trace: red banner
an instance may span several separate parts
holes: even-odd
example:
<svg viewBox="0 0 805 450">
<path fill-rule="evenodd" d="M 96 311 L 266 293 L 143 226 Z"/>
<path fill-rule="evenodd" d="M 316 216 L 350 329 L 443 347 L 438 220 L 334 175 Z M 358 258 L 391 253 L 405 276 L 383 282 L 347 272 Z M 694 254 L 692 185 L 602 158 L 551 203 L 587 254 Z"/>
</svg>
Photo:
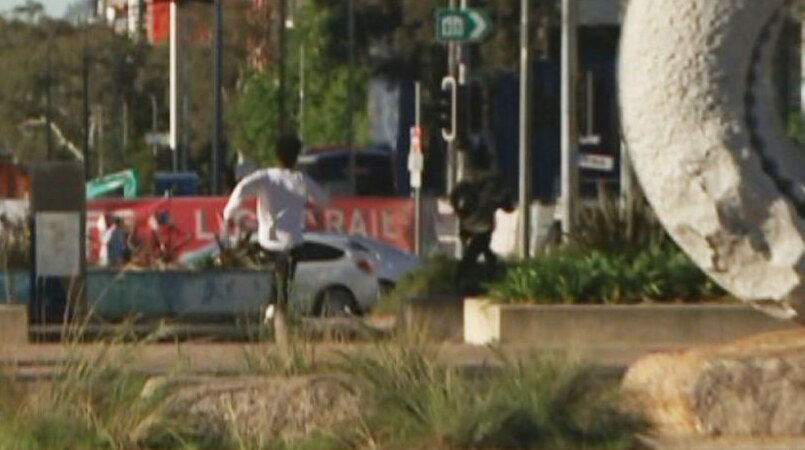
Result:
<svg viewBox="0 0 805 450">
<path fill-rule="evenodd" d="M 188 263 L 209 252 L 216 245 L 215 238 L 221 231 L 220 215 L 227 199 L 223 197 L 179 197 L 175 198 L 151 198 L 131 200 L 97 200 L 88 202 L 87 211 L 88 260 L 96 263 L 100 250 L 101 234 L 112 218 L 120 218 L 131 247 L 135 248 L 134 263 L 149 265 L 158 259 L 166 263 Z M 370 237 L 386 242 L 406 251 L 413 250 L 413 203 L 410 199 L 387 198 L 357 198 L 348 197 L 333 199 L 319 214 L 309 210 L 305 218 L 307 229 L 333 231 Z M 255 227 L 255 201 L 251 200 L 243 205 L 236 216 L 236 222 Z"/>
</svg>

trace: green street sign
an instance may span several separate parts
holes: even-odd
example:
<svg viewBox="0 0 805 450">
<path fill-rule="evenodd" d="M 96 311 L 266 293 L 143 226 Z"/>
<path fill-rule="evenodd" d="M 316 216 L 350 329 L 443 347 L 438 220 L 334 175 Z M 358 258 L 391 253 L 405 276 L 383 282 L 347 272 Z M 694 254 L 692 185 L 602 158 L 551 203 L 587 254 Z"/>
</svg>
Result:
<svg viewBox="0 0 805 450">
<path fill-rule="evenodd" d="M 464 9 L 450 8 L 438 8 L 436 11 L 436 40 L 441 41 L 476 42 L 484 39 L 490 30 L 489 20 L 485 14 L 480 10 L 469 8 Z"/>
</svg>

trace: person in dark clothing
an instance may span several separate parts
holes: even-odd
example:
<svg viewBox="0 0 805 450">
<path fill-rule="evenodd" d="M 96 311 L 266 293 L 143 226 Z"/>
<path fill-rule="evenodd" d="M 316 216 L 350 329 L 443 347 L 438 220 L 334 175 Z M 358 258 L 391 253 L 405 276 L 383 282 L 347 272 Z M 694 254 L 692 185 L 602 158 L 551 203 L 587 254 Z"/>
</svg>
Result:
<svg viewBox="0 0 805 450">
<path fill-rule="evenodd" d="M 483 148 L 479 148 L 468 155 L 467 177 L 456 185 L 450 196 L 450 202 L 459 219 L 459 234 L 464 251 L 458 270 L 458 277 L 466 276 L 482 255 L 488 268 L 495 268 L 498 259 L 490 247 L 491 237 L 495 227 L 495 213 L 499 208 L 509 212 L 514 209 L 515 203 L 511 192 L 500 177 L 490 169 L 490 159 L 487 151 Z"/>
</svg>

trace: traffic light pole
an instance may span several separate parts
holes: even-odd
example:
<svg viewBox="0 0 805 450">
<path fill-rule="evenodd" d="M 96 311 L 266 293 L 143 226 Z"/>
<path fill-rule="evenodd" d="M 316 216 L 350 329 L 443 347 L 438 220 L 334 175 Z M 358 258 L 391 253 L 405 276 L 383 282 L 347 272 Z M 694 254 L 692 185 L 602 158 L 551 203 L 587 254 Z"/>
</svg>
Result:
<svg viewBox="0 0 805 450">
<path fill-rule="evenodd" d="M 456 109 L 458 111 L 467 111 L 469 97 L 466 95 L 469 76 L 469 46 L 465 42 L 457 46 L 458 81 L 459 91 L 465 94 L 458 96 L 458 103 L 463 99 L 466 104 L 459 104 Z M 456 177 L 457 181 L 461 181 L 465 176 L 465 151 L 469 149 L 461 147 L 469 144 L 466 139 L 468 131 L 467 114 L 458 115 L 464 120 L 457 120 L 456 161 Z M 460 8 L 465 11 L 468 7 L 468 0 L 460 0 Z"/>
<path fill-rule="evenodd" d="M 455 187 L 457 180 L 457 144 L 455 139 L 447 141 L 447 177 L 446 188 L 448 194 L 452 192 Z M 448 68 L 447 72 L 449 77 L 456 77 L 457 73 L 457 44 L 453 42 L 449 42 L 448 47 Z M 456 7 L 457 0 L 449 0 L 449 7 L 452 9 Z M 454 128 L 453 133 L 457 132 Z"/>
</svg>

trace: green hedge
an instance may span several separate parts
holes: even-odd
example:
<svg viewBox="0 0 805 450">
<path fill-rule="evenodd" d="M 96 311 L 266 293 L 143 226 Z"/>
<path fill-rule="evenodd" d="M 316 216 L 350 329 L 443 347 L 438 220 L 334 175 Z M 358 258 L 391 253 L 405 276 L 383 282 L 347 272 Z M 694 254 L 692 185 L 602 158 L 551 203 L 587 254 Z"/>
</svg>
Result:
<svg viewBox="0 0 805 450">
<path fill-rule="evenodd" d="M 647 300 L 660 301 L 699 301 L 717 298 L 725 295 L 682 251 L 672 244 L 668 243 L 639 250 L 632 250 L 619 252 L 573 248 L 561 249 L 533 259 L 510 265 L 502 278 L 489 285 L 489 295 L 499 301 L 512 302 L 601 304 L 638 302 Z"/>
</svg>

